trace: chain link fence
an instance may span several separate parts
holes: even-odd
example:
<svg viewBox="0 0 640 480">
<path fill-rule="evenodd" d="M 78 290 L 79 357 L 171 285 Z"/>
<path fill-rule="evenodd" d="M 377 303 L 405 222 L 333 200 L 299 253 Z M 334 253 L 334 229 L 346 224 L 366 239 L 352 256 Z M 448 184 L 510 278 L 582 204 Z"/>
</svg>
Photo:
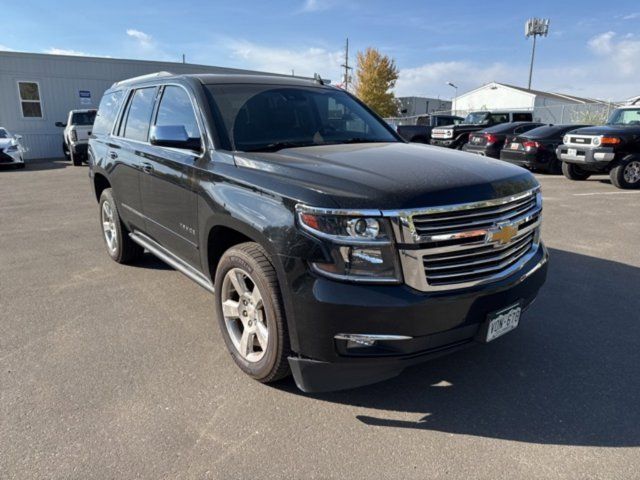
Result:
<svg viewBox="0 0 640 480">
<path fill-rule="evenodd" d="M 564 104 L 544 106 L 506 109 L 495 109 L 502 111 L 532 111 L 534 121 L 538 122 L 554 124 L 591 124 L 596 125 L 605 123 L 610 113 L 617 105 L 613 103 L 601 103 L 575 104 Z M 418 116 L 400 117 L 390 117 L 385 119 L 391 126 L 410 125 L 415 125 L 420 117 L 424 117 L 424 115 L 416 115 Z M 456 115 L 464 118 L 472 110 L 447 110 L 449 111 L 430 112 L 430 115 Z"/>
</svg>

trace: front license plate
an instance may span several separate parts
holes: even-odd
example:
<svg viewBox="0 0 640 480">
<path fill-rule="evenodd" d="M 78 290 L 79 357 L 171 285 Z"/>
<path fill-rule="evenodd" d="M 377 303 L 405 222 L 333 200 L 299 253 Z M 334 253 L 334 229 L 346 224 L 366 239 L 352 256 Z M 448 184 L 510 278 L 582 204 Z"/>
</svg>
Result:
<svg viewBox="0 0 640 480">
<path fill-rule="evenodd" d="M 489 315 L 489 323 L 486 338 L 487 342 L 491 341 L 518 327 L 522 309 L 518 303 L 498 312 Z"/>
<path fill-rule="evenodd" d="M 577 155 L 577 149 L 570 148 L 567 150 L 567 154 L 570 156 L 572 156 L 576 157 Z"/>
</svg>

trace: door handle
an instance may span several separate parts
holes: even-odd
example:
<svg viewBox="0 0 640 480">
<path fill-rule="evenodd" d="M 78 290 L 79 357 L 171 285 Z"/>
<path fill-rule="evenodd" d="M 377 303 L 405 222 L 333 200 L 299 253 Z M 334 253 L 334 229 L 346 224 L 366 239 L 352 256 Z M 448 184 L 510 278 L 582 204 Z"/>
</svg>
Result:
<svg viewBox="0 0 640 480">
<path fill-rule="evenodd" d="M 148 173 L 152 173 L 154 170 L 154 168 L 152 164 L 145 162 L 142 163 L 142 168 L 143 172 Z"/>
<path fill-rule="evenodd" d="M 109 153 L 108 154 L 111 159 L 115 159 L 119 157 L 118 156 L 117 152 L 113 151 L 109 151 Z"/>
</svg>

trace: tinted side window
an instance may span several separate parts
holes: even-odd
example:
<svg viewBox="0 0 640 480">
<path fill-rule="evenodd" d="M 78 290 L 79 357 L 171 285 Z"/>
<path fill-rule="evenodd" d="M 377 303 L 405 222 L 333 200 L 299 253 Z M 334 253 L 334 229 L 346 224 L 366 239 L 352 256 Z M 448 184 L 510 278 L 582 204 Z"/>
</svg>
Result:
<svg viewBox="0 0 640 480">
<path fill-rule="evenodd" d="M 514 113 L 513 116 L 513 120 L 511 120 L 515 122 L 520 121 L 531 121 L 533 117 L 531 113 Z"/>
<path fill-rule="evenodd" d="M 437 121 L 437 126 L 444 126 L 453 124 L 453 122 L 451 118 L 445 117 L 439 117 Z"/>
<path fill-rule="evenodd" d="M 187 133 L 190 138 L 200 138 L 200 133 L 192 105 L 189 96 L 183 88 L 175 86 L 167 86 L 164 90 L 159 106 L 155 125 L 160 126 L 174 126 L 183 125 Z"/>
<path fill-rule="evenodd" d="M 492 114 L 491 113 L 490 118 L 491 123 L 505 123 L 509 121 L 508 114 Z"/>
<path fill-rule="evenodd" d="M 129 139 L 143 141 L 147 140 L 156 91 L 155 87 L 150 88 L 145 88 L 136 90 L 131 100 L 123 136 Z"/>
<path fill-rule="evenodd" d="M 105 95 L 102 97 L 96 117 L 93 126 L 92 132 L 95 134 L 106 134 L 111 132 L 113 125 L 124 96 L 124 91 L 117 91 Z"/>
</svg>

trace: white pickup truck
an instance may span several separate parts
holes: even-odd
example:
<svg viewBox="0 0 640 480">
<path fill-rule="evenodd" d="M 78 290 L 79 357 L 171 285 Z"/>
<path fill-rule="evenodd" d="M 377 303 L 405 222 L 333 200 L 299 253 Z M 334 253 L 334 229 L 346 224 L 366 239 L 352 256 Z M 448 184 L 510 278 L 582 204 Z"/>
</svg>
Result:
<svg viewBox="0 0 640 480">
<path fill-rule="evenodd" d="M 67 122 L 56 122 L 55 126 L 64 127 L 63 138 L 63 152 L 66 158 L 71 160 L 75 166 L 82 165 L 82 161 L 86 160 L 88 147 L 88 141 L 96 115 L 96 109 L 84 109 L 80 110 L 70 110 Z"/>
</svg>

